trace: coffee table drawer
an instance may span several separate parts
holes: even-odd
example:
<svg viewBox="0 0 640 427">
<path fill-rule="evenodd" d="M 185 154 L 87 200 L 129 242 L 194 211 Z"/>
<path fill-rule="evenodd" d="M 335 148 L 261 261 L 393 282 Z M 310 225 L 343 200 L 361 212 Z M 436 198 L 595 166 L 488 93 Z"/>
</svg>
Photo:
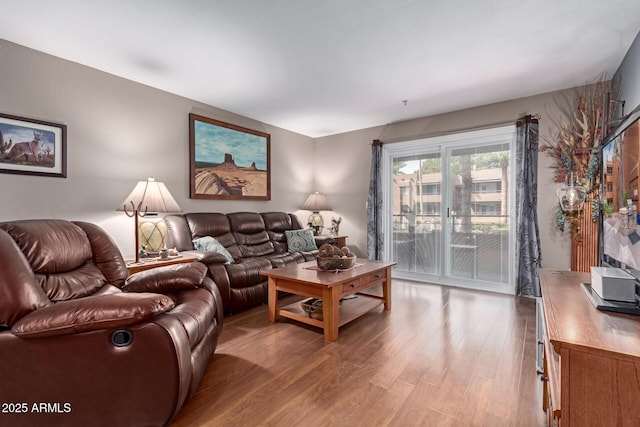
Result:
<svg viewBox="0 0 640 427">
<path fill-rule="evenodd" d="M 348 294 L 356 292 L 361 289 L 362 289 L 362 278 L 357 278 L 343 284 L 342 294 Z"/>
<path fill-rule="evenodd" d="M 362 277 L 361 280 L 364 286 L 365 282 L 370 286 L 375 283 L 380 283 L 384 280 L 386 276 L 384 271 L 380 271 L 372 273 Z"/>
<path fill-rule="evenodd" d="M 378 272 L 374 272 L 352 280 L 343 284 L 342 294 L 348 294 L 361 291 L 377 283 L 381 283 L 385 277 L 385 273 L 382 271 Z"/>
</svg>

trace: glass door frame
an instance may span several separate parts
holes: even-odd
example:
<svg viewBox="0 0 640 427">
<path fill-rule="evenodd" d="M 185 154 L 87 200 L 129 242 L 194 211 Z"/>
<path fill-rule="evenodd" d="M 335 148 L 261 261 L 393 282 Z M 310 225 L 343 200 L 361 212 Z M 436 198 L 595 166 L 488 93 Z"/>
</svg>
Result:
<svg viewBox="0 0 640 427">
<path fill-rule="evenodd" d="M 383 230 L 384 234 L 383 259 L 392 260 L 393 228 L 393 159 L 400 157 L 433 153 L 439 153 L 442 161 L 441 174 L 441 207 L 440 218 L 443 230 L 440 244 L 441 256 L 440 276 L 412 272 L 393 270 L 395 277 L 426 282 L 511 294 L 515 294 L 516 282 L 516 256 L 515 252 L 516 242 L 516 208 L 515 125 L 498 127 L 425 138 L 383 145 L 381 176 L 383 184 Z M 450 190 L 444 188 L 445 184 L 449 187 L 449 180 L 444 181 L 450 172 L 449 156 L 452 150 L 480 145 L 500 144 L 509 143 L 509 217 L 509 241 L 508 283 L 487 282 L 469 279 L 448 277 L 447 272 L 450 267 L 450 219 L 447 215 L 447 208 L 452 205 Z"/>
</svg>

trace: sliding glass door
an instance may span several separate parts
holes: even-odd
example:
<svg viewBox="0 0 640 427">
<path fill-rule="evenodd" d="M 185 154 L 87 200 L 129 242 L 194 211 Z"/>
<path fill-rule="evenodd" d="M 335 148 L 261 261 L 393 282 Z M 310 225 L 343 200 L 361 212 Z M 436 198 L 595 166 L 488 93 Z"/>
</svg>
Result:
<svg viewBox="0 0 640 427">
<path fill-rule="evenodd" d="M 511 163 L 513 155 L 514 126 L 385 145 L 383 175 L 387 183 L 384 200 L 387 214 L 385 226 L 385 257 L 398 263 L 394 273 L 398 277 L 513 293 L 514 239 L 512 222 L 514 191 Z"/>
<path fill-rule="evenodd" d="M 442 235 L 442 178 L 441 156 L 439 152 L 426 153 L 393 158 L 392 207 L 392 232 L 391 247 L 392 259 L 399 263 L 397 268 L 407 272 L 432 275 L 440 275 L 442 270 L 442 253 L 441 249 Z"/>
</svg>

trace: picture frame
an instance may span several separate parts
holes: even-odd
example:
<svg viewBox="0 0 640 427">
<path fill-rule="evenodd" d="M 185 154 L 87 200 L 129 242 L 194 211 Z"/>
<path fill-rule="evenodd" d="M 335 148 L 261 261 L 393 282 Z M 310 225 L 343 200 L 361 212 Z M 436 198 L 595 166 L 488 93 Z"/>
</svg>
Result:
<svg viewBox="0 0 640 427">
<path fill-rule="evenodd" d="M 227 123 L 192 113 L 189 116 L 190 166 L 190 198 L 195 199 L 226 200 L 271 200 L 270 183 L 270 134 Z"/>
<path fill-rule="evenodd" d="M 4 114 L 0 114 L 0 173 L 31 175 L 50 177 L 66 178 L 66 125 L 22 117 Z"/>
</svg>

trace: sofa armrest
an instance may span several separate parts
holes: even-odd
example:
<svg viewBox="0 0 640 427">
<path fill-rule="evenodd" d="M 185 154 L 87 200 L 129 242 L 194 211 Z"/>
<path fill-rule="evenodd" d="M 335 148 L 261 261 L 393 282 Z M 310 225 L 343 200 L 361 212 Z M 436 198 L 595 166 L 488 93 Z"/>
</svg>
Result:
<svg viewBox="0 0 640 427">
<path fill-rule="evenodd" d="M 120 288 L 127 276 L 127 266 L 114 240 L 101 228 L 94 224 L 81 221 L 73 221 L 73 223 L 83 229 L 87 236 L 91 245 L 93 261 L 110 283 Z"/>
<path fill-rule="evenodd" d="M 2 274 L 0 274 L 0 327 L 9 327 L 16 321 L 34 310 L 42 308 L 50 304 L 41 286 L 37 283 L 30 265 L 26 258 L 10 235 L 0 228 L 0 260 L 2 260 Z"/>
<path fill-rule="evenodd" d="M 171 312 L 156 315 L 150 322 L 142 322 L 125 327 L 132 335 L 131 345 L 119 348 L 113 342 L 114 329 L 105 329 L 79 334 L 40 339 L 27 339 L 16 336 L 9 331 L 0 332 L 0 379 L 0 402 L 60 402 L 60 411 L 30 411 L 22 413 L 0 415 L 0 425 L 43 427 L 50 425 L 81 426 L 97 425 L 108 426 L 167 426 L 182 406 L 188 394 L 193 374 L 191 349 L 185 328 Z M 62 414 L 63 402 L 71 403 L 71 411 Z"/>
<path fill-rule="evenodd" d="M 82 298 L 66 301 L 62 301 L 34 311 L 17 321 L 13 326 L 11 330 L 14 335 L 24 338 L 38 338 L 73 334 L 96 330 L 124 327 L 149 320 L 158 314 L 168 311 L 174 307 L 174 303 L 168 296 L 148 293 L 129 294 L 124 293 L 113 294 Z"/>
<path fill-rule="evenodd" d="M 221 253 L 204 251 L 192 250 L 179 252 L 183 255 L 193 256 L 197 258 L 201 262 L 207 265 L 214 264 L 227 264 L 228 262 L 227 258 L 223 255 Z"/>
<path fill-rule="evenodd" d="M 193 263 L 178 264 L 154 268 L 136 273 L 129 276 L 121 289 L 126 292 L 141 292 L 164 293 L 196 288 L 200 286 L 206 276 L 207 270 L 205 265 L 199 262 L 191 262 Z"/>
</svg>

